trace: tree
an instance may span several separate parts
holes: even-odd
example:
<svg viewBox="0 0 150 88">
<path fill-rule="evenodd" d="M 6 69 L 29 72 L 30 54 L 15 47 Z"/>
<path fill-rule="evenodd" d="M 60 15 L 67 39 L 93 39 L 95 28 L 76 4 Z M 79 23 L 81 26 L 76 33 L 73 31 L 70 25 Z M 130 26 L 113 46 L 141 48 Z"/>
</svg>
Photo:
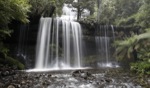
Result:
<svg viewBox="0 0 150 88">
<path fill-rule="evenodd" d="M 142 4 L 142 1 L 140 0 L 101 0 L 99 7 L 99 19 L 100 23 L 108 24 L 121 25 L 126 25 L 124 21 L 127 19 L 129 20 L 127 21 L 132 20 L 128 18 L 130 18 L 135 14 L 137 13 Z M 131 22 L 127 24 L 133 23 L 134 22 Z"/>
<path fill-rule="evenodd" d="M 30 16 L 34 17 L 35 16 L 40 16 L 41 18 L 41 16 L 46 14 L 46 11 L 48 14 L 50 10 L 51 12 L 52 7 L 55 7 L 56 1 L 54 0 L 31 0 L 29 1 L 31 5 L 32 5 L 31 10 Z"/>
<path fill-rule="evenodd" d="M 4 27 L 4 26 L 8 26 L 6 25 L 11 22 L 13 19 L 21 21 L 25 23 L 28 22 L 27 16 L 28 17 L 27 13 L 29 12 L 30 4 L 29 6 L 28 0 L 1 0 L 0 3 L 1 10 L 0 15 L 0 25 Z"/>
<path fill-rule="evenodd" d="M 135 34 L 135 35 L 128 37 L 124 40 L 118 40 L 115 45 L 117 45 L 116 54 L 118 59 L 123 59 L 132 58 L 130 59 L 134 58 L 130 56 L 134 56 L 135 62 L 131 64 L 131 70 L 133 70 L 143 75 L 144 74 L 150 74 L 150 23 L 150 15 L 149 17 L 150 11 L 150 1 L 148 0 L 141 0 L 140 3 L 140 5 L 137 11 L 129 15 L 129 17 L 122 17 L 124 20 L 121 19 L 117 21 L 121 22 L 117 25 L 122 25 L 123 22 L 123 25 L 130 26 L 128 25 L 135 27 L 135 26 L 139 26 L 142 30 L 142 32 L 138 35 Z M 132 22 L 128 22 L 131 20 L 132 20 Z M 125 19 L 126 18 L 128 19 Z"/>
<path fill-rule="evenodd" d="M 134 70 L 141 74 L 150 74 L 150 28 L 148 28 L 146 32 L 139 35 L 135 35 L 131 37 L 127 38 L 124 40 L 120 40 L 115 42 L 115 45 L 117 45 L 116 52 L 116 58 L 119 60 L 123 60 L 124 58 L 124 60 L 128 58 L 129 59 L 134 59 L 135 62 L 131 64 L 131 70 Z"/>
<path fill-rule="evenodd" d="M 30 0 L 30 4 L 32 5 L 30 16 L 32 17 L 39 16 L 39 17 L 44 16 L 52 17 L 52 15 L 55 16 L 60 16 L 62 13 L 62 8 L 64 4 L 65 3 L 69 3 L 73 1 L 71 0 Z"/>
<path fill-rule="evenodd" d="M 9 52 L 8 48 L 5 47 L 3 41 L 6 37 L 11 36 L 12 30 L 10 30 L 8 25 L 10 24 L 12 20 L 17 20 L 22 22 L 25 23 L 29 22 L 28 18 L 27 20 L 28 16 L 28 12 L 30 12 L 30 6 L 28 2 L 28 0 L 0 0 L 0 58 L 11 58 L 9 57 L 8 56 L 8 50 Z"/>
<path fill-rule="evenodd" d="M 71 6 L 75 8 L 74 12 L 75 10 L 77 13 L 77 20 L 81 19 L 81 17 L 85 12 L 83 11 L 88 10 L 90 13 L 91 16 L 94 12 L 96 10 L 94 9 L 96 1 L 97 0 L 76 0 L 78 1 L 70 0 L 66 0 L 66 2 L 65 3 L 73 5 Z"/>
</svg>

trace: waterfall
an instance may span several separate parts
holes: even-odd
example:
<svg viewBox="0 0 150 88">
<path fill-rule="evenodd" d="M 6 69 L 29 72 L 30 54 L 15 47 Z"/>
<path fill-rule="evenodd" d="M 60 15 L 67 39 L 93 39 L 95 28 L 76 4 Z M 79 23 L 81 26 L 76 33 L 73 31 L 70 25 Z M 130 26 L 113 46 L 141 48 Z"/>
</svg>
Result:
<svg viewBox="0 0 150 88">
<path fill-rule="evenodd" d="M 99 59 L 98 65 L 101 67 L 118 67 L 117 63 L 116 63 L 115 59 L 112 54 L 113 54 L 114 50 L 114 49 L 111 44 L 112 44 L 112 43 L 115 39 L 114 29 L 113 25 L 109 26 L 107 25 L 103 26 L 99 25 L 95 32 L 96 36 L 95 37 L 97 52 L 97 59 Z"/>
<path fill-rule="evenodd" d="M 41 18 L 40 20 L 40 24 L 37 41 L 36 54 L 36 64 L 35 68 L 38 69 L 54 69 L 52 68 L 58 69 L 75 68 L 80 68 L 82 65 L 81 61 L 82 47 L 82 42 L 81 37 L 82 39 L 82 33 L 80 24 L 76 22 L 63 20 L 58 18 L 54 19 L 50 18 L 46 17 L 48 18 Z"/>
<path fill-rule="evenodd" d="M 52 19 L 50 18 L 41 18 L 40 21 L 40 25 L 38 35 L 37 41 L 36 52 L 36 68 L 43 68 L 47 66 L 48 62 L 49 54 L 49 50 L 50 36 L 51 27 L 52 23 Z"/>
<path fill-rule="evenodd" d="M 28 26 L 26 25 L 20 25 L 19 36 L 18 46 L 17 51 L 17 57 L 21 58 L 25 60 L 27 57 L 26 58 L 27 54 L 27 48 L 28 34 Z"/>
<path fill-rule="evenodd" d="M 81 62 L 82 54 L 82 33 L 81 26 L 78 22 L 72 21 L 77 19 L 76 12 L 75 12 L 72 10 L 76 8 L 70 8 L 67 6 L 71 4 L 64 4 L 63 9 L 62 8 L 63 13 L 61 17 L 51 18 L 50 17 L 42 18 L 40 20 L 40 24 L 37 41 L 36 52 L 36 64 L 35 68 L 38 69 L 61 69 L 74 68 L 78 68 L 82 67 L 82 60 Z"/>
</svg>

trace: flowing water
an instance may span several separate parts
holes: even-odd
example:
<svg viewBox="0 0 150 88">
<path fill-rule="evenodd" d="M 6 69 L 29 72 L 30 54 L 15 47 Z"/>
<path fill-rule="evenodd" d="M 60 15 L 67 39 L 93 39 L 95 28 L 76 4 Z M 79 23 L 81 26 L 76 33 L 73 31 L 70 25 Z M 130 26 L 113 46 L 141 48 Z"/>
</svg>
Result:
<svg viewBox="0 0 150 88">
<path fill-rule="evenodd" d="M 82 34 L 81 25 L 77 22 L 73 21 L 76 20 L 76 13 L 77 12 L 71 11 L 76 8 L 69 8 L 68 5 L 70 4 L 64 4 L 63 11 L 63 13 L 61 17 L 58 17 L 53 19 L 48 17 L 40 19 L 40 24 L 37 41 L 36 54 L 36 64 L 35 68 L 38 69 L 60 69 L 58 70 L 62 69 L 81 68 L 82 66 L 82 59 L 81 61 L 82 55 Z"/>
<path fill-rule="evenodd" d="M 42 73 L 25 73 L 23 78 L 25 78 L 23 81 L 17 81 L 24 83 L 25 79 L 30 78 L 30 82 L 26 82 L 27 86 L 30 86 L 34 88 L 40 88 L 44 86 L 46 87 L 44 88 L 142 88 L 136 84 L 136 85 L 132 82 L 130 82 L 131 78 L 127 75 L 119 76 L 115 74 L 117 76 L 111 76 L 107 75 L 107 72 L 99 73 L 93 72 L 99 70 L 95 69 L 97 70 L 92 70 L 88 71 L 93 73 L 89 75 L 89 73 L 83 72 L 75 73 L 75 77 L 73 73 L 74 72 L 64 73 L 62 72 L 64 72 L 68 70 L 80 69 L 79 72 L 81 69 L 85 69 L 87 68 L 83 68 L 84 64 L 82 48 L 83 44 L 81 43 L 83 42 L 82 37 L 82 32 L 81 25 L 77 22 L 73 21 L 77 19 L 76 14 L 76 13 L 71 11 L 75 8 L 68 8 L 66 3 L 65 5 L 64 3 L 63 11 L 63 15 L 60 17 L 55 18 L 45 17 L 46 18 L 41 17 L 40 22 L 37 40 L 36 51 L 36 58 L 35 69 L 26 71 L 28 72 L 37 71 L 46 71 Z M 119 67 L 119 66 L 112 55 L 112 52 L 114 52 L 114 48 L 111 45 L 112 43 L 115 39 L 114 28 L 112 25 L 108 26 L 108 25 L 103 26 L 99 25 L 96 30 L 95 33 L 95 39 L 96 47 L 96 51 L 98 62 L 95 63 L 100 67 Z M 57 73 L 53 74 L 45 73 L 47 72 L 51 72 L 50 70 L 54 71 L 55 70 L 62 70 L 58 73 L 62 73 L 63 74 L 57 74 Z M 22 39 L 20 39 L 19 47 L 22 48 Z M 25 34 L 23 34 L 20 38 L 24 38 Z M 17 78 L 23 74 L 21 73 L 15 78 Z M 19 51 L 18 55 L 20 55 L 19 53 L 23 51 Z M 39 80 L 35 80 L 33 79 L 38 79 Z"/>
<path fill-rule="evenodd" d="M 99 65 L 101 67 L 119 67 L 116 61 L 115 60 L 115 59 L 112 54 L 114 54 L 112 53 L 116 51 L 113 49 L 113 48 L 111 44 L 112 44 L 114 40 L 115 40 L 114 29 L 112 25 L 108 26 L 108 25 L 103 26 L 99 25 L 95 32 L 96 35 L 95 38 L 97 50 L 97 57 L 99 60 L 98 66 Z"/>
<path fill-rule="evenodd" d="M 40 20 L 40 23 L 37 41 L 36 52 L 36 62 L 35 69 L 40 69 L 38 70 L 47 69 L 53 69 L 51 70 L 58 69 L 56 70 L 65 69 L 79 68 L 83 67 L 86 62 L 83 60 L 82 43 L 83 42 L 82 37 L 82 32 L 81 25 L 77 22 L 75 22 L 76 18 L 77 18 L 77 14 L 74 10 L 76 9 L 74 8 L 69 8 L 70 4 L 64 4 L 63 11 L 63 13 L 61 17 L 53 18 L 47 17 L 43 18 L 43 16 Z M 111 45 L 115 38 L 114 31 L 114 29 L 112 25 L 111 26 L 105 25 L 107 26 L 98 26 L 95 32 L 95 39 L 97 52 L 97 57 L 98 61 L 96 64 L 100 67 L 118 67 L 112 56 L 112 49 Z"/>
<path fill-rule="evenodd" d="M 80 24 L 76 22 L 62 20 L 57 18 L 58 19 L 46 18 L 41 18 L 40 23 L 39 31 L 38 35 L 36 51 L 36 69 L 53 69 L 51 68 L 60 69 L 64 69 L 73 67 L 76 68 L 80 68 L 82 65 L 81 60 L 82 52 L 81 48 L 82 43 L 81 39 L 82 37 L 82 33 Z"/>
<path fill-rule="evenodd" d="M 23 57 L 21 58 L 26 59 L 27 53 L 27 49 L 26 51 L 27 46 L 28 36 L 28 26 L 26 25 L 21 25 L 20 27 L 19 34 L 19 38 L 17 52 L 17 56 L 19 57 Z"/>
</svg>

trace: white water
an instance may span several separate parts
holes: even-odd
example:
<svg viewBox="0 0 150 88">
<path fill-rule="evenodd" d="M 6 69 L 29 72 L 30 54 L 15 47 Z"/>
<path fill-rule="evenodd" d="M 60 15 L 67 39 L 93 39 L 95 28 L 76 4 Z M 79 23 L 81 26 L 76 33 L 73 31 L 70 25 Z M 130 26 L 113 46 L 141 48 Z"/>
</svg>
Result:
<svg viewBox="0 0 150 88">
<path fill-rule="evenodd" d="M 40 21 L 40 25 L 38 35 L 37 41 L 36 52 L 36 68 L 41 69 L 42 68 L 46 68 L 48 64 L 49 52 L 50 37 L 51 32 L 50 34 L 52 23 L 52 19 L 50 18 L 41 18 Z"/>
<path fill-rule="evenodd" d="M 76 8 L 73 8 L 71 4 L 64 4 L 63 9 L 62 8 L 63 13 L 61 17 L 60 18 L 64 20 L 68 20 L 69 22 L 69 20 L 74 21 L 72 20 L 77 20 L 77 15 Z M 68 8 L 68 6 L 69 6 L 69 7 Z"/>
<path fill-rule="evenodd" d="M 59 19 L 55 19 L 53 25 L 52 22 L 52 18 L 41 18 L 40 23 L 39 31 L 38 35 L 36 51 L 36 69 L 46 69 L 51 68 L 49 69 L 55 68 L 59 69 L 72 68 L 78 68 L 82 66 L 81 62 L 82 46 L 81 48 L 82 43 L 81 38 L 82 38 L 82 34 L 81 27 L 79 23 L 70 21 L 66 21 Z M 63 44 L 60 44 L 61 43 Z"/>
<path fill-rule="evenodd" d="M 27 49 L 25 48 L 27 48 L 28 34 L 28 26 L 26 25 L 22 25 L 20 26 L 19 35 L 18 47 L 17 50 L 18 48 L 17 52 L 17 56 L 20 57 L 22 57 L 25 61 L 27 57 Z"/>
<path fill-rule="evenodd" d="M 80 24 L 77 22 L 72 21 L 76 19 L 76 13 L 75 13 L 71 10 L 74 8 L 68 8 L 66 3 L 65 5 L 64 3 L 63 11 L 63 15 L 54 19 L 50 18 L 41 18 L 37 41 L 36 54 L 36 64 L 35 68 L 38 69 L 59 69 L 57 70 L 64 69 L 77 68 L 81 68 L 82 67 L 82 63 L 81 59 L 82 55 L 82 33 Z"/>
<path fill-rule="evenodd" d="M 115 60 L 115 57 L 114 59 L 112 53 L 115 51 L 112 49 L 112 45 L 111 45 L 112 43 L 115 39 L 114 30 L 113 25 L 109 26 L 107 25 L 105 26 L 99 26 L 96 30 L 96 34 L 95 38 L 97 50 L 97 56 L 98 56 L 97 58 L 99 59 L 98 66 L 101 67 L 119 67 L 119 66 Z"/>
</svg>

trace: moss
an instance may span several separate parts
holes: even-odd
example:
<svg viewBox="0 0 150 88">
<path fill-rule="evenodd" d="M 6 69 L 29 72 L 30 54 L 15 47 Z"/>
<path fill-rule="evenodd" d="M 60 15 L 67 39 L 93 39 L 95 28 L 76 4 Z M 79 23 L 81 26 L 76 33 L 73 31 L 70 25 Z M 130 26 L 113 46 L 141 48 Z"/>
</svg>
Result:
<svg viewBox="0 0 150 88">
<path fill-rule="evenodd" d="M 5 66 L 7 64 L 11 66 L 15 66 L 20 70 L 24 69 L 25 67 L 22 63 L 17 60 L 13 59 L 15 58 L 9 57 L 8 56 L 4 59 L 0 58 L 0 63 L 4 64 Z"/>
<path fill-rule="evenodd" d="M 150 75 L 150 63 L 146 61 L 138 61 L 140 62 L 132 63 L 131 64 L 131 70 L 134 71 L 138 72 L 140 75 L 146 75 L 144 74 L 149 75 Z"/>
</svg>

